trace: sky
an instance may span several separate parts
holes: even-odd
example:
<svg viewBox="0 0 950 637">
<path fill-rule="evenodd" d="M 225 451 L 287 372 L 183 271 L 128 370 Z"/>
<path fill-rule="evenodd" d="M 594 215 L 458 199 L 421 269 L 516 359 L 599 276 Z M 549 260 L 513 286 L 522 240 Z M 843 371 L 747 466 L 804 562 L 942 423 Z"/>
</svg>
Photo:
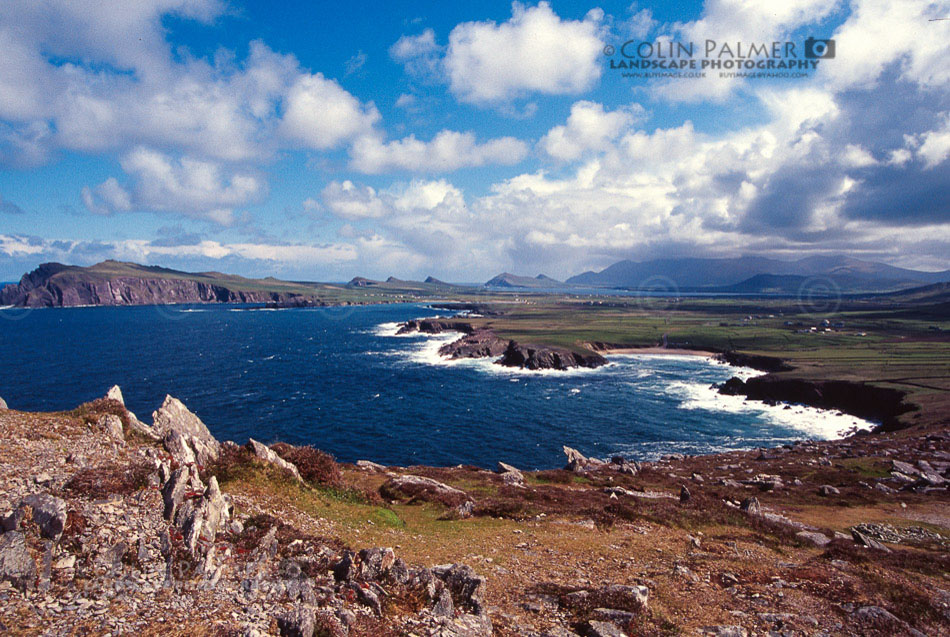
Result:
<svg viewBox="0 0 950 637">
<path fill-rule="evenodd" d="M 926 270 L 950 269 L 950 19 L 950 0 L 824 0 L 667 2 L 281 2 L 226 0 L 4 0 L 0 5 L 0 270 L 0 280 L 13 280 L 46 260 L 85 265 L 111 258 L 192 270 L 335 282 L 360 276 L 482 281 L 502 271 L 562 278 L 624 259 L 755 254 L 790 260 L 816 254 L 841 254 Z M 668 68 L 623 68 L 633 62 Z"/>
</svg>

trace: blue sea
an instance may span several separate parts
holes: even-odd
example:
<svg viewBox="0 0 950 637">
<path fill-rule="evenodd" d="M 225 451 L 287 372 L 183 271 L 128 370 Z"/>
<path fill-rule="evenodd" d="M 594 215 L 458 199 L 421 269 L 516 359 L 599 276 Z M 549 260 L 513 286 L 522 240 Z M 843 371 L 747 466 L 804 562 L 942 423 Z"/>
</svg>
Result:
<svg viewBox="0 0 950 637">
<path fill-rule="evenodd" d="M 445 361 L 437 353 L 438 347 L 456 336 L 395 336 L 397 322 L 440 314 L 426 305 L 406 304 L 340 308 L 271 310 L 230 306 L 101 307 L 33 310 L 0 309 L 0 394 L 14 410 L 66 410 L 103 395 L 112 384 L 121 385 L 128 407 L 147 423 L 167 392 L 196 412 L 219 439 L 277 441 L 314 445 L 345 461 L 368 459 L 386 464 L 476 465 L 490 468 L 498 459 L 530 470 L 563 466 L 562 444 L 603 459 L 618 454 L 643 461 L 670 452 L 698 453 L 776 445 L 798 439 L 835 437 L 849 428 L 871 426 L 852 417 L 799 406 L 775 406 L 718 395 L 712 386 L 734 375 L 753 376 L 753 370 L 733 368 L 700 356 L 612 356 L 610 365 L 594 370 L 532 372 L 505 369 L 486 360 Z"/>
</svg>

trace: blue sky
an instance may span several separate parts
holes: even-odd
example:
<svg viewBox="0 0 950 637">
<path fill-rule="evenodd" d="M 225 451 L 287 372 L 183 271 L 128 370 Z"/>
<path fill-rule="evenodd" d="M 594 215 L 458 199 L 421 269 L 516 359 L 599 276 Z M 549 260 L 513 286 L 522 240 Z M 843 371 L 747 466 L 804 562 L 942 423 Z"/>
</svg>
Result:
<svg viewBox="0 0 950 637">
<path fill-rule="evenodd" d="M 213 0 L 143 0 L 120 3 L 10 0 L 0 10 L 0 176 L 0 279 L 11 280 L 45 260 L 84 264 L 114 258 L 185 268 L 340 281 L 356 275 L 480 280 L 503 270 L 564 277 L 625 258 L 646 259 L 660 256 L 765 254 L 781 258 L 840 253 L 925 269 L 950 268 L 950 76 L 947 61 L 950 23 L 929 18 L 950 15 L 950 2 L 789 0 L 778 7 L 738 0 L 679 3 L 398 3 L 274 3 Z M 626 59 L 615 51 L 626 41 L 696 43 L 695 64 L 712 59 L 735 61 L 738 45 L 792 41 L 799 61 L 809 36 L 836 41 L 836 54 L 791 77 L 725 77 L 711 70 L 703 77 L 627 77 L 609 65 Z M 710 57 L 702 52 L 708 39 L 717 42 Z"/>
</svg>

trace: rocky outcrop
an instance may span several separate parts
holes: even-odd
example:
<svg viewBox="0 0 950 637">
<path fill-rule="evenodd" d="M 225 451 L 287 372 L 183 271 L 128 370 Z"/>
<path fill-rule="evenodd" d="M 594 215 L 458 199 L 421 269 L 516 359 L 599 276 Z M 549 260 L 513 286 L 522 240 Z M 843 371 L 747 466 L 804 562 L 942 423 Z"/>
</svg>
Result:
<svg viewBox="0 0 950 637">
<path fill-rule="evenodd" d="M 589 458 L 585 456 L 577 450 L 567 446 L 563 446 L 562 449 L 567 458 L 567 464 L 564 469 L 578 473 L 582 473 L 604 467 L 606 463 L 596 458 Z"/>
<path fill-rule="evenodd" d="M 729 351 L 721 353 L 717 356 L 720 360 L 731 365 L 741 367 L 746 367 L 766 372 L 778 372 L 791 370 L 792 366 L 780 358 L 762 355 L 750 354 L 734 351 Z"/>
<path fill-rule="evenodd" d="M 594 352 L 584 353 L 557 347 L 545 346 L 524 345 L 511 341 L 500 359 L 496 362 L 502 366 L 536 370 L 548 369 L 565 370 L 579 367 L 594 368 L 607 364 L 607 360 L 602 356 Z"/>
<path fill-rule="evenodd" d="M 277 453 L 265 445 L 253 439 L 250 438 L 246 448 L 258 459 L 266 463 L 271 464 L 293 476 L 297 480 L 302 482 L 303 479 L 296 466 L 280 457 Z"/>
<path fill-rule="evenodd" d="M 769 374 L 744 380 L 734 377 L 718 388 L 720 393 L 728 395 L 742 395 L 752 399 L 773 402 L 799 403 L 824 409 L 839 410 L 858 417 L 881 422 L 883 431 L 899 428 L 898 416 L 914 409 L 904 402 L 905 393 L 896 389 L 873 386 L 865 383 L 846 381 L 814 381 L 792 378 L 781 378 Z"/>
<path fill-rule="evenodd" d="M 503 355 L 507 350 L 511 342 L 508 340 L 499 338 L 490 330 L 482 329 L 466 335 L 460 339 L 439 348 L 439 354 L 453 359 L 476 358 L 491 358 Z"/>
<path fill-rule="evenodd" d="M 180 464 L 196 463 L 205 467 L 217 459 L 220 451 L 220 445 L 201 420 L 180 401 L 167 394 L 160 408 L 153 413 L 152 431 L 163 439 L 165 447 Z"/>
<path fill-rule="evenodd" d="M 472 334 L 475 330 L 470 324 L 460 321 L 440 319 L 416 319 L 408 321 L 401 325 L 397 332 L 399 335 L 412 333 L 437 334 L 449 331 L 456 331 L 468 334 Z"/>
<path fill-rule="evenodd" d="M 0 399 L 0 410 L 4 410 L 8 409 L 8 406 L 6 402 L 1 398 Z"/>
<path fill-rule="evenodd" d="M 437 502 L 456 509 L 461 513 L 466 511 L 470 515 L 472 508 L 472 498 L 465 492 L 430 478 L 413 475 L 394 475 L 380 487 L 380 494 L 387 499 L 432 502 Z"/>
</svg>

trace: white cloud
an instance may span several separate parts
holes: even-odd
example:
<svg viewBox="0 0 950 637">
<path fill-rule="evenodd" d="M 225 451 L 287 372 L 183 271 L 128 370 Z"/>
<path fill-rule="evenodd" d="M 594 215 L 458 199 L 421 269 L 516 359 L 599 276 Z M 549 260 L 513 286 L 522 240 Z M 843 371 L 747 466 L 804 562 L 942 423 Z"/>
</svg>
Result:
<svg viewBox="0 0 950 637">
<path fill-rule="evenodd" d="M 474 133 L 443 130 L 430 141 L 424 142 L 411 135 L 400 140 L 385 142 L 374 136 L 368 136 L 357 139 L 351 149 L 351 167 L 363 173 L 379 173 L 396 170 L 419 172 L 446 172 L 465 167 L 474 167 L 490 164 L 510 165 L 522 161 L 528 153 L 527 144 L 512 137 L 492 139 L 478 144 Z"/>
<path fill-rule="evenodd" d="M 156 151 L 141 147 L 127 154 L 121 161 L 122 169 L 132 177 L 131 190 L 121 186 L 114 177 L 93 188 L 85 187 L 82 192 L 83 201 L 90 211 L 99 214 L 136 210 L 176 213 L 207 220 L 223 225 L 234 223 L 233 208 L 255 202 L 264 194 L 265 186 L 257 176 L 244 172 L 227 173 L 219 164 L 186 157 L 176 160 Z"/>
<path fill-rule="evenodd" d="M 410 75 L 423 79 L 436 79 L 439 75 L 443 47 L 437 44 L 434 30 L 429 28 L 416 35 L 404 35 L 390 47 L 389 52 L 392 59 L 402 64 Z"/>
<path fill-rule="evenodd" d="M 933 168 L 946 160 L 950 155 L 950 113 L 945 118 L 942 127 L 928 132 L 922 136 L 922 142 L 917 150 L 918 156 L 924 159 L 927 168 Z"/>
<path fill-rule="evenodd" d="M 358 186 L 348 180 L 342 182 L 332 182 L 325 187 L 321 194 L 322 200 L 331 212 L 344 219 L 378 218 L 386 214 L 385 205 L 378 198 L 375 190 L 368 186 Z"/>
<path fill-rule="evenodd" d="M 580 101 L 573 104 L 566 124 L 554 127 L 540 140 L 539 145 L 546 154 L 558 160 L 569 161 L 577 159 L 589 150 L 598 151 L 606 150 L 607 143 L 613 140 L 636 120 L 643 117 L 644 109 L 638 104 L 614 111 L 605 111 L 603 104 L 587 101 Z"/>
<path fill-rule="evenodd" d="M 443 61 L 445 73 L 452 91 L 461 101 L 477 103 L 502 102 L 533 93 L 552 94 L 576 94 L 589 88 L 599 79 L 601 72 L 600 54 L 602 46 L 600 31 L 602 14 L 592 11 L 583 21 L 559 19 L 546 1 L 529 8 L 515 1 L 511 20 L 500 24 L 489 22 L 470 22 L 457 25 L 449 34 L 449 44 Z"/>
<path fill-rule="evenodd" d="M 373 104 L 364 105 L 334 81 L 324 78 L 322 74 L 300 76 L 288 92 L 285 110 L 280 126 L 280 132 L 287 138 L 301 143 L 306 147 L 317 150 L 329 149 L 357 136 L 368 134 L 381 117 Z"/>
</svg>

